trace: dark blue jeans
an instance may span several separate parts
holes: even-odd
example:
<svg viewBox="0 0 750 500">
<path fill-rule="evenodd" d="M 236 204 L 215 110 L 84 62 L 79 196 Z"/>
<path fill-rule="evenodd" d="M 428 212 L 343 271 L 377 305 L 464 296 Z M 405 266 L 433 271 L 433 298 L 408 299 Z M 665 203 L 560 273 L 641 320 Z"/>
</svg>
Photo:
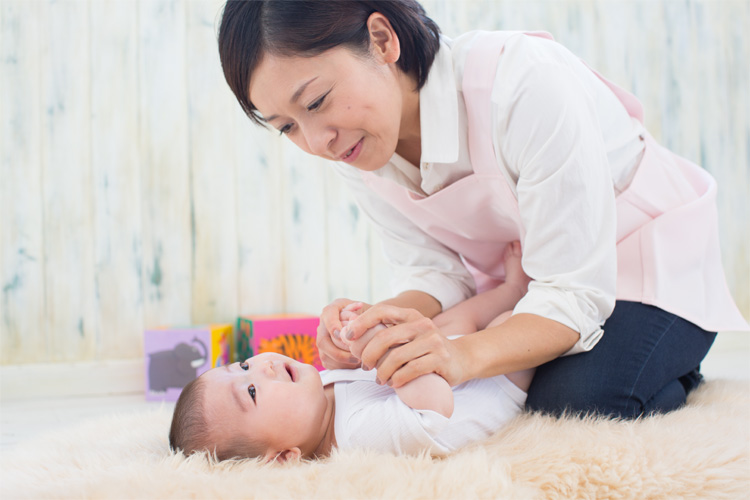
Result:
<svg viewBox="0 0 750 500">
<path fill-rule="evenodd" d="M 557 359 L 538 367 L 530 387 L 526 404 L 527 409 L 558 415 L 564 412 L 590 413 L 627 418 L 673 410 L 684 404 L 687 394 L 702 382 L 699 366 L 713 343 L 716 333 L 708 332 L 681 318 L 658 308 L 634 302 L 618 301 L 612 315 L 605 323 L 603 337 L 591 351 Z"/>
</svg>

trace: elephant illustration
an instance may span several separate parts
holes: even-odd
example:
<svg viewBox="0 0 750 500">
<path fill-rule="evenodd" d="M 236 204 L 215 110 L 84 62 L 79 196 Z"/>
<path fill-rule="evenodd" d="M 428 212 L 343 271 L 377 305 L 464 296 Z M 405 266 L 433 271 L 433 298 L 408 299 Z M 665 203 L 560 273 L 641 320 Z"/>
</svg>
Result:
<svg viewBox="0 0 750 500">
<path fill-rule="evenodd" d="M 179 343 L 172 350 L 155 352 L 150 354 L 149 369 L 149 389 L 153 392 L 164 392 L 169 388 L 182 388 L 197 377 L 197 370 L 208 362 L 208 350 L 205 344 L 196 337 L 189 344 L 184 342 Z M 202 352 L 197 348 L 194 344 L 202 348 Z"/>
</svg>

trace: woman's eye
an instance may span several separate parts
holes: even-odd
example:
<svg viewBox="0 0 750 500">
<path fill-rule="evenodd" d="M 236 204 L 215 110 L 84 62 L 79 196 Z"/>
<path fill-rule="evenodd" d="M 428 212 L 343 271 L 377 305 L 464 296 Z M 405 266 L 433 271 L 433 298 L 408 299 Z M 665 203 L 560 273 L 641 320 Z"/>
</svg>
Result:
<svg viewBox="0 0 750 500">
<path fill-rule="evenodd" d="M 254 385 L 250 385 L 248 388 L 248 392 L 253 401 L 255 401 L 256 397 L 256 389 Z"/>
<path fill-rule="evenodd" d="M 247 362 L 243 362 L 239 364 L 240 368 L 246 371 L 249 369 L 249 366 Z"/>
<path fill-rule="evenodd" d="M 292 125 L 291 124 L 287 124 L 285 125 L 279 129 L 280 134 L 288 134 L 291 129 Z"/>
<path fill-rule="evenodd" d="M 321 107 L 324 101 L 328 94 L 329 93 L 326 93 L 314 102 L 307 107 L 308 112 L 309 111 L 314 111 Z"/>
</svg>

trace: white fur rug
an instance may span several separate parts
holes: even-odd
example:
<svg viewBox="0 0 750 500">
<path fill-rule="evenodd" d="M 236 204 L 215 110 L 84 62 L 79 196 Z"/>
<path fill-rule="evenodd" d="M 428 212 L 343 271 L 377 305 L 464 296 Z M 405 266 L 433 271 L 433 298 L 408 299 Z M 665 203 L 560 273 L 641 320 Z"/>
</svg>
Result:
<svg viewBox="0 0 750 500">
<path fill-rule="evenodd" d="M 10 459 L 0 465 L 0 496 L 5 500 L 16 498 L 367 498 L 553 498 L 709 499 L 750 497 L 750 383 L 737 381 L 710 381 L 692 394 L 686 407 L 671 414 L 629 422 L 594 419 L 555 419 L 538 415 L 524 414 L 486 443 L 466 448 L 443 460 L 426 457 L 397 457 L 360 452 L 342 452 L 322 461 L 286 466 L 264 466 L 252 461 L 211 464 L 202 456 L 186 458 L 168 453 L 167 432 L 171 416 L 166 410 L 92 421 L 18 446 Z"/>
</svg>

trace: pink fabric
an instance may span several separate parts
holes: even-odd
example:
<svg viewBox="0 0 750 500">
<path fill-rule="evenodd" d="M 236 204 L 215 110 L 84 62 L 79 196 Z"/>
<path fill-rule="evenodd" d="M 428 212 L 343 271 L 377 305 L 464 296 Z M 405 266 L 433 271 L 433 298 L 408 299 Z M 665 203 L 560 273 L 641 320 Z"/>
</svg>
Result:
<svg viewBox="0 0 750 500">
<path fill-rule="evenodd" d="M 718 241 L 715 181 L 705 170 L 660 146 L 652 137 L 646 135 L 644 156 L 632 183 L 617 199 L 618 220 L 617 235 L 618 274 L 617 298 L 651 304 L 678 315 L 708 330 L 747 330 L 748 326 L 734 303 L 725 280 Z M 475 279 L 479 292 L 501 283 L 504 279 L 503 256 L 505 246 L 511 241 L 524 239 L 524 229 L 520 218 L 518 202 L 497 165 L 491 133 L 490 99 L 499 57 L 507 39 L 513 36 L 527 35 L 553 39 L 548 33 L 488 32 L 478 37 L 467 58 L 463 81 L 469 133 L 469 152 L 474 173 L 427 197 L 421 197 L 391 181 L 366 172 L 361 173 L 367 185 L 428 234 L 460 255 Z M 643 121 L 643 107 L 637 98 L 594 72 L 615 94 L 633 118 Z"/>
</svg>

